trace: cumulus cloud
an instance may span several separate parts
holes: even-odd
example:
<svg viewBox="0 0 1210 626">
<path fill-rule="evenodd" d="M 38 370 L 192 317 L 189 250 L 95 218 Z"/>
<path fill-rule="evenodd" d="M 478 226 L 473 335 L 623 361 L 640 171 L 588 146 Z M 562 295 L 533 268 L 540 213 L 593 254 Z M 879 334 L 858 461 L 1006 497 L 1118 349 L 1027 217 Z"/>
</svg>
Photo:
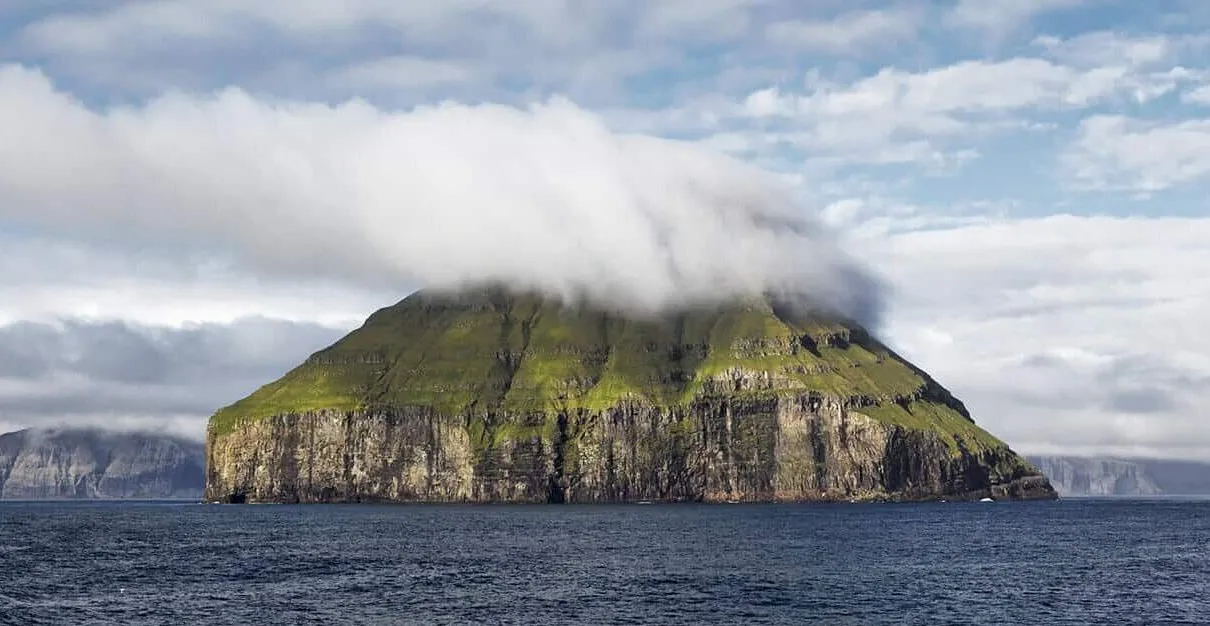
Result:
<svg viewBox="0 0 1210 626">
<path fill-rule="evenodd" d="M 1129 36 L 1108 32 L 1095 32 L 1064 39 L 1045 35 L 1032 40 L 1040 54 L 999 59 L 963 59 L 917 72 L 890 65 L 856 79 L 827 77 L 815 70 L 806 72 L 801 88 L 783 79 L 750 91 L 727 107 L 716 107 L 717 116 L 725 120 L 723 132 L 717 132 L 710 142 L 729 153 L 750 157 L 790 150 L 808 156 L 811 163 L 833 169 L 847 165 L 911 164 L 950 173 L 980 154 L 975 146 L 1016 132 L 1049 128 L 1073 113 L 1128 107 L 1160 106 L 1165 96 L 1206 79 L 1200 38 L 1169 36 Z M 1193 59 L 1199 66 L 1185 67 L 1180 62 Z M 1185 99 L 1196 102 L 1196 92 L 1189 92 Z"/>
<path fill-rule="evenodd" d="M 718 37 L 743 32 L 755 8 L 771 3 L 767 0 L 664 0 L 655 4 L 639 0 L 511 0 L 507 2 L 483 2 L 479 0 L 452 0 L 430 3 L 397 2 L 393 0 L 347 0 L 335 6 L 325 0 L 265 0 L 253 4 L 235 0 L 163 0 L 144 2 L 119 0 L 100 10 L 50 15 L 28 26 L 23 36 L 40 50 L 93 54 L 118 50 L 131 52 L 164 46 L 164 41 L 198 40 L 225 41 L 254 32 L 271 31 L 298 40 L 318 37 L 342 39 L 369 27 L 385 29 L 410 41 L 448 46 L 459 39 L 491 39 L 506 43 L 501 34 L 521 35 L 550 44 L 568 44 L 585 38 L 600 41 L 600 29 L 619 21 L 632 24 L 640 35 L 659 38 L 683 35 Z"/>
<path fill-rule="evenodd" d="M 945 22 L 954 27 L 975 29 L 998 37 L 1002 37 L 1018 29 L 1037 15 L 1055 11 L 1075 8 L 1087 2 L 1087 0 L 959 0 L 945 17 Z"/>
<path fill-rule="evenodd" d="M 246 317 L 229 324 L 192 324 L 179 327 L 158 327 L 119 322 L 64 320 L 52 322 L 21 322 L 0 326 L 0 429 L 67 424 L 130 428 L 168 428 L 177 433 L 199 438 L 206 418 L 216 409 L 253 391 L 256 387 L 285 373 L 314 351 L 329 345 L 349 330 L 306 323 Z"/>
<path fill-rule="evenodd" d="M 413 56 L 402 56 L 398 55 L 359 62 L 333 72 L 332 79 L 358 91 L 370 91 L 386 89 L 402 89 L 449 85 L 468 82 L 476 78 L 477 70 L 470 65 L 447 60 L 436 60 Z"/>
<path fill-rule="evenodd" d="M 270 280 L 215 259 L 180 252 L 175 246 L 138 245 L 132 250 L 125 240 L 115 238 L 97 242 L 47 238 L 12 232 L 13 228 L 0 228 L 0 321 L 0 325 L 27 320 L 41 321 L 62 318 L 99 322 L 124 321 L 139 325 L 180 327 L 190 323 L 231 323 L 244 317 L 265 317 L 337 327 L 354 327 L 369 312 L 400 297 L 400 288 L 366 289 L 333 280 L 308 279 Z"/>
<path fill-rule="evenodd" d="M 872 49 L 880 49 L 913 37 L 921 25 L 924 13 L 918 10 L 904 9 L 890 9 L 851 12 L 830 20 L 821 19 L 805 20 L 786 20 L 773 22 L 766 27 L 768 39 L 776 45 L 809 50 L 820 50 L 841 53 L 867 53 Z"/>
<path fill-rule="evenodd" d="M 22 36 L 38 49 L 83 54 L 101 54 L 119 51 L 130 53 L 161 46 L 166 38 L 177 41 L 208 40 L 220 42 L 243 38 L 260 29 L 270 29 L 298 39 L 314 36 L 342 36 L 369 25 L 380 25 L 410 37 L 443 40 L 455 24 L 466 26 L 467 22 L 458 20 L 470 14 L 507 20 L 532 27 L 547 25 L 565 3 L 560 1 L 533 0 L 505 3 L 484 3 L 471 0 L 454 0 L 438 3 L 401 3 L 388 0 L 350 0 L 336 6 L 322 0 L 270 0 L 254 3 L 226 0 L 199 2 L 188 0 L 167 0 L 154 2 L 118 2 L 96 11 L 50 15 L 28 26 Z"/>
<path fill-rule="evenodd" d="M 1190 41 L 1186 38 L 1158 34 L 1133 37 L 1110 31 L 1097 31 L 1065 39 L 1048 35 L 1036 37 L 1032 44 L 1044 48 L 1049 56 L 1062 62 L 1083 67 L 1091 67 L 1108 65 L 1137 67 L 1154 64 L 1169 59 L 1181 49 L 1189 47 Z"/>
<path fill-rule="evenodd" d="M 1187 92 L 1181 96 L 1185 102 L 1206 106 L 1210 106 L 1210 85 L 1203 85 Z"/>
<path fill-rule="evenodd" d="M 558 98 L 526 109 L 448 103 L 404 112 L 383 111 L 358 100 L 336 106 L 259 100 L 235 88 L 206 98 L 172 93 L 140 107 L 93 111 L 54 87 L 41 73 L 11 65 L 0 71 L 0 119 L 5 120 L 0 148 L 0 218 L 54 235 L 82 238 L 100 234 L 133 242 L 224 254 L 240 265 L 273 275 L 299 277 L 331 276 L 375 286 L 452 285 L 492 280 L 567 296 L 579 295 L 646 310 L 767 291 L 806 294 L 817 303 L 869 321 L 878 307 L 875 284 L 775 179 L 756 169 L 689 144 L 610 132 L 598 117 Z"/>
<path fill-rule="evenodd" d="M 835 213 L 853 216 L 850 231 L 897 288 L 886 334 L 901 353 L 906 354 L 964 401 L 979 423 L 1022 450 L 1210 458 L 1210 428 L 1201 413 L 1210 385 L 1210 338 L 1200 329 L 1209 303 L 1210 279 L 1203 270 L 1210 262 L 1210 218 L 1085 217 L 1068 215 L 1016 219 L 972 216 L 962 221 L 905 206 L 890 221 L 908 224 L 910 228 L 887 228 L 882 217 L 866 218 L 852 208 Z"/>
<path fill-rule="evenodd" d="M 1100 115 L 1087 118 L 1080 123 L 1077 138 L 1062 155 L 1062 161 L 1074 186 L 1093 189 L 1154 192 L 1191 182 L 1210 178 L 1210 119 L 1192 119 L 1175 122 L 1164 122 L 1134 119 L 1118 115 Z"/>
<path fill-rule="evenodd" d="M 902 112 L 902 124 L 915 123 L 922 130 L 962 130 L 952 119 L 931 117 L 941 115 L 1011 112 L 1029 108 L 1062 109 L 1085 107 L 1122 96 L 1147 98 L 1150 94 L 1171 90 L 1182 76 L 1178 73 L 1157 75 L 1134 73 L 1130 67 L 1104 66 L 1085 68 L 1060 64 L 1044 58 L 1019 57 L 1000 61 L 968 60 L 922 72 L 909 72 L 888 68 L 848 85 L 817 81 L 807 93 L 784 93 L 775 87 L 749 94 L 744 111 L 753 116 L 840 116 L 895 111 Z M 942 120 L 948 123 L 934 129 Z"/>
<path fill-rule="evenodd" d="M 768 0 L 623 0 L 593 1 L 545 0 L 405 2 L 390 0 L 350 0 L 335 6 L 325 0 L 269 0 L 253 3 L 236 0 L 158 0 L 154 2 L 119 0 L 94 7 L 73 6 L 33 13 L 11 38 L 16 60 L 39 63 L 83 85 L 147 97 L 168 87 L 215 88 L 235 82 L 258 90 L 317 98 L 339 98 L 371 95 L 394 104 L 428 101 L 437 96 L 511 101 L 519 84 L 542 93 L 574 93 L 578 99 L 625 91 L 615 83 L 638 74 L 655 73 L 687 60 L 672 42 L 708 42 L 729 39 L 749 31 L 750 15 Z"/>
<path fill-rule="evenodd" d="M 967 160 L 973 153 L 969 149 L 949 147 L 954 141 L 970 142 L 973 136 L 1000 132 L 1020 125 L 1007 123 L 1043 110 L 1066 110 L 1082 108 L 1138 90 L 1141 78 L 1117 72 L 1084 71 L 1039 58 L 1018 58 L 1001 61 L 969 60 L 917 73 L 886 67 L 874 75 L 845 84 L 810 76 L 805 90 L 797 91 L 776 86 L 752 91 L 737 108 L 736 118 L 758 124 L 747 144 L 792 146 L 810 153 L 817 160 L 864 164 L 913 163 L 935 166 Z"/>
</svg>

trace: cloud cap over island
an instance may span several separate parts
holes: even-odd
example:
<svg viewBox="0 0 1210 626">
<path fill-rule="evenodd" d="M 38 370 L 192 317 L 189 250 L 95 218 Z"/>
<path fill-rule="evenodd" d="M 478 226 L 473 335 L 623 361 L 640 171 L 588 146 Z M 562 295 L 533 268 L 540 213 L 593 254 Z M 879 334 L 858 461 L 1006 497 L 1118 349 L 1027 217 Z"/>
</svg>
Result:
<svg viewBox="0 0 1210 626">
<path fill-rule="evenodd" d="M 0 119 L 0 325 L 24 355 L 77 340 L 44 341 L 46 334 L 171 336 L 199 325 L 239 332 L 249 319 L 268 319 L 296 353 L 241 353 L 251 372 L 278 369 L 360 324 L 368 313 L 431 280 L 464 281 L 484 258 L 504 258 L 498 277 L 542 265 L 535 281 L 562 292 L 586 282 L 615 298 L 621 281 L 636 304 L 653 306 L 670 283 L 686 295 L 720 274 L 739 285 L 781 281 L 792 268 L 769 265 L 785 246 L 812 243 L 795 278 L 824 289 L 849 268 L 884 279 L 887 289 L 834 289 L 838 302 L 882 312 L 879 336 L 965 401 L 978 422 L 1024 452 L 1141 455 L 1210 459 L 1210 432 L 1201 416 L 1210 379 L 1210 337 L 1199 329 L 1210 310 L 1210 51 L 1210 7 L 1197 0 L 1164 3 L 1000 0 L 813 2 L 782 0 L 554 1 L 406 3 L 366 0 L 345 3 L 116 0 L 85 5 L 17 0 L 0 4 L 0 58 L 5 88 Z M 16 427 L 43 423 L 170 420 L 199 433 L 209 410 L 250 392 L 271 375 L 232 373 L 214 359 L 205 385 L 176 387 L 175 377 L 131 384 L 96 375 L 95 362 L 63 357 L 32 379 L 15 360 L 0 374 L 0 422 Z M 436 214 L 387 202 L 406 182 L 430 205 L 485 196 L 458 183 L 485 168 L 497 202 L 475 208 L 487 216 L 460 228 L 467 240 L 439 250 L 419 236 L 471 211 Z M 444 134 L 434 148 L 403 140 L 421 120 L 437 122 Z M 559 246 L 505 248 L 521 229 L 561 238 Z M 402 155 L 416 166 L 358 171 L 350 166 Z M 576 188 L 599 196 L 569 215 L 561 201 Z M 105 397 L 106 410 L 80 414 L 75 399 Z M 543 212 L 515 211 L 534 183 L 548 192 L 524 203 Z M 452 169 L 447 156 L 474 146 L 483 150 Z M 748 233 L 748 246 L 717 248 L 733 231 Z M 670 239 L 685 212 L 706 217 Z M 188 343 L 158 344 L 170 363 Z M 490 251 L 479 259 L 456 254 L 470 247 Z M 606 201 L 625 204 L 625 211 L 597 211 Z M 541 149 L 559 155 L 559 164 L 536 158 Z M 705 196 L 720 204 L 684 209 Z M 622 254 L 617 241 L 642 240 Z M 497 230 L 486 243 L 468 235 Z"/>
<path fill-rule="evenodd" d="M 222 253 L 250 271 L 285 277 L 325 276 L 378 287 L 418 284 L 443 287 L 490 281 L 565 296 L 579 296 L 643 312 L 772 292 L 798 294 L 845 315 L 873 323 L 880 306 L 877 280 L 838 246 L 836 237 L 796 200 L 788 186 L 764 171 L 693 144 L 611 131 L 598 116 L 558 97 L 525 108 L 447 103 L 400 112 L 384 111 L 357 99 L 336 105 L 260 100 L 234 87 L 211 96 L 166 95 L 141 106 L 92 111 L 53 87 L 42 73 L 19 66 L 0 67 L 0 118 L 18 120 L 0 147 L 0 194 L 11 200 L 0 208 L 0 219 L 67 238 L 107 229 L 137 245 L 169 241 L 185 250 Z"/>
</svg>

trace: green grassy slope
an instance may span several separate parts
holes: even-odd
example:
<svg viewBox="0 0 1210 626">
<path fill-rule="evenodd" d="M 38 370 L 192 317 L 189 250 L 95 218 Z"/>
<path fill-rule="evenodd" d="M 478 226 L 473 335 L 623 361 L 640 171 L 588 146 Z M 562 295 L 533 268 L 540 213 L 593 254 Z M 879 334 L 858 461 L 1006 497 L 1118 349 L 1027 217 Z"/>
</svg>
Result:
<svg viewBox="0 0 1210 626">
<path fill-rule="evenodd" d="M 702 396 L 737 393 L 818 393 L 845 398 L 870 398 L 877 404 L 860 410 L 881 421 L 961 436 L 964 440 L 995 445 L 1000 443 L 973 424 L 957 402 L 894 402 L 935 383 L 856 327 L 778 308 L 760 300 L 655 319 L 631 319 L 588 307 L 564 306 L 554 300 L 481 288 L 450 296 L 420 292 L 371 316 L 363 326 L 279 379 L 219 412 L 212 418 L 212 428 L 221 433 L 239 421 L 320 409 L 346 410 L 376 406 L 427 406 L 449 414 L 499 412 L 548 413 L 577 408 L 605 409 L 627 400 L 662 407 L 685 406 Z M 734 391 L 734 378 L 755 373 L 768 379 L 761 389 Z"/>
</svg>

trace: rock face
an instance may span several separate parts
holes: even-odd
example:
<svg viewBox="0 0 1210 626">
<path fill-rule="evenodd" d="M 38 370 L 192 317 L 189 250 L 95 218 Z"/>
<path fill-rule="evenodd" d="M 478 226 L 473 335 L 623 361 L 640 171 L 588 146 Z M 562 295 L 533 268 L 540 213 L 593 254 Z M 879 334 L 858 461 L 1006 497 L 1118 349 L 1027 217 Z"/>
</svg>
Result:
<svg viewBox="0 0 1210 626">
<path fill-rule="evenodd" d="M 1156 495 L 1161 493 L 1160 488 L 1149 478 L 1138 464 L 1114 459 L 1105 459 L 1066 457 L 1032 457 L 1030 458 L 1050 480 L 1060 494 L 1066 496 Z"/>
<path fill-rule="evenodd" d="M 1046 478 L 1025 460 L 973 423 L 962 404 L 926 375 L 871 338 L 863 329 L 763 300 L 643 320 L 492 288 L 453 294 L 419 293 L 371 316 L 364 326 L 292 371 L 213 417 L 207 432 L 206 498 L 230 502 L 423 501 L 446 502 L 762 501 L 1035 498 L 1056 497 Z"/>
<path fill-rule="evenodd" d="M 197 498 L 201 496 L 204 482 L 204 453 L 202 443 L 158 435 L 113 432 L 91 429 L 58 429 L 54 430 L 26 430 L 0 435 L 0 499 L 177 498 Z"/>
<path fill-rule="evenodd" d="M 1210 464 L 1186 461 L 1176 461 L 1157 459 L 1124 459 L 1063 456 L 1034 456 L 1029 459 L 1049 477 L 1060 494 L 1066 496 L 1141 496 L 1164 495 L 1210 495 Z"/>
</svg>

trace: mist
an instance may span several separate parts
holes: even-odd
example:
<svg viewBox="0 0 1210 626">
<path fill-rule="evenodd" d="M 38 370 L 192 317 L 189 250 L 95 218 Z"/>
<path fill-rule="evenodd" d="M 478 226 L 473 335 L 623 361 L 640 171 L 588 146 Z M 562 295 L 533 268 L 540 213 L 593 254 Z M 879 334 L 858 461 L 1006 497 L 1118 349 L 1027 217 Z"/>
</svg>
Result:
<svg viewBox="0 0 1210 626">
<path fill-rule="evenodd" d="M 810 303 L 873 325 L 881 306 L 878 280 L 844 251 L 787 186 L 768 173 L 690 143 L 614 133 L 598 117 L 559 97 L 526 108 L 450 102 L 403 111 L 385 111 L 357 99 L 335 105 L 263 99 L 235 88 L 204 95 L 169 93 L 143 105 L 93 108 L 57 88 L 38 71 L 11 64 L 0 71 L 0 220 L 51 236 L 142 247 L 150 253 L 219 259 L 243 271 L 276 277 L 326 277 L 372 287 L 409 291 L 417 285 L 447 288 L 490 281 L 570 298 L 586 298 L 644 312 L 771 292 L 805 297 Z"/>
<path fill-rule="evenodd" d="M 44 323 L 24 322 L 0 326 L 0 434 L 27 427 L 46 428 L 92 427 L 118 431 L 167 433 L 196 439 L 202 436 L 206 418 L 218 408 L 249 394 L 266 381 L 277 378 L 317 350 L 331 344 L 349 330 L 308 323 L 245 317 L 230 324 L 193 324 L 182 327 L 149 326 L 129 323 L 66 320 Z"/>
</svg>

